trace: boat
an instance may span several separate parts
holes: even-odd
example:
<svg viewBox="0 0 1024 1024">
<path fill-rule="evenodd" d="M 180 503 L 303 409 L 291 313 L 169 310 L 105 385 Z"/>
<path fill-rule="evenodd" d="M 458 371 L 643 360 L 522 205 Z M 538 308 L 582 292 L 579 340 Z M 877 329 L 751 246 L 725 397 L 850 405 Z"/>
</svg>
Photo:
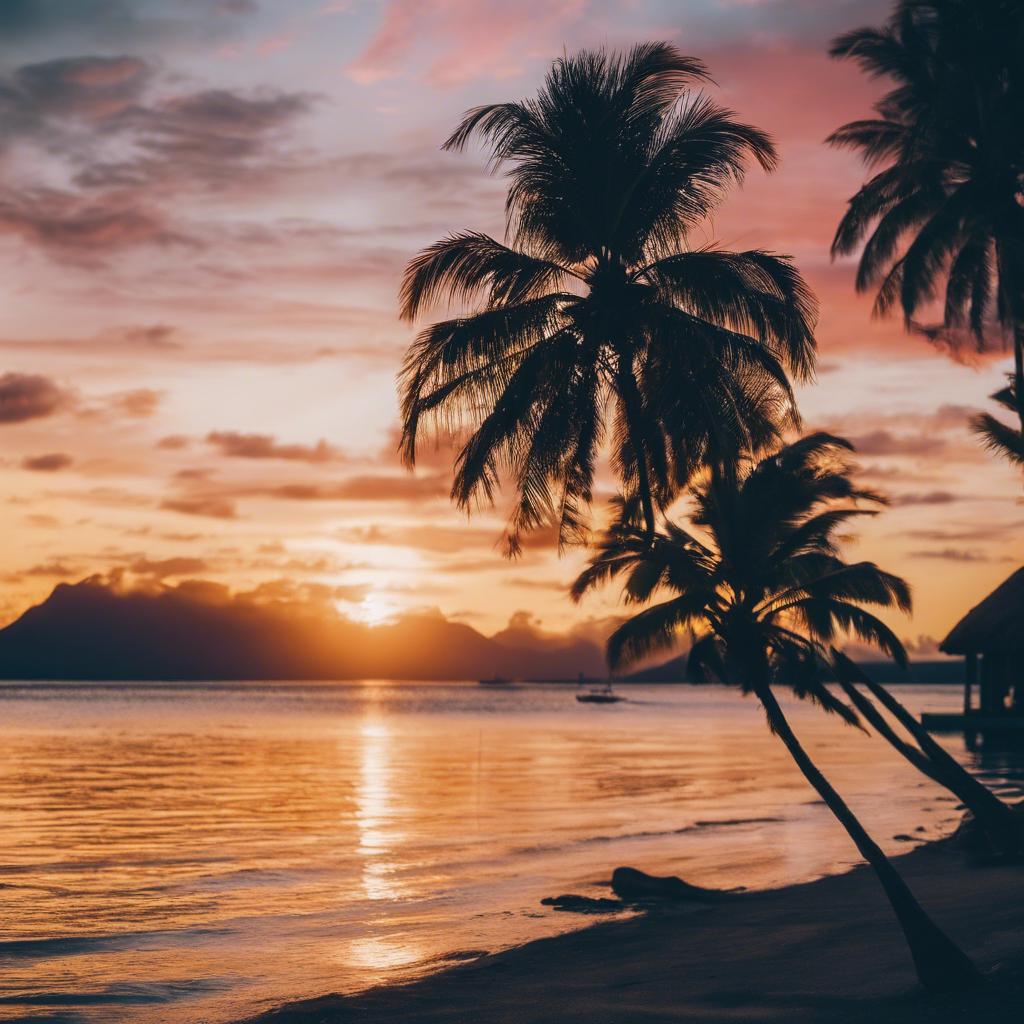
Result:
<svg viewBox="0 0 1024 1024">
<path fill-rule="evenodd" d="M 511 686 L 513 682 L 512 680 L 502 676 L 498 675 L 488 678 L 483 678 L 478 680 L 479 685 L 483 686 L 496 687 Z"/>
<path fill-rule="evenodd" d="M 627 699 L 613 692 L 611 681 L 610 680 L 604 684 L 596 686 L 591 686 L 586 693 L 576 693 L 576 700 L 581 703 L 608 704 L 620 702 Z"/>
</svg>

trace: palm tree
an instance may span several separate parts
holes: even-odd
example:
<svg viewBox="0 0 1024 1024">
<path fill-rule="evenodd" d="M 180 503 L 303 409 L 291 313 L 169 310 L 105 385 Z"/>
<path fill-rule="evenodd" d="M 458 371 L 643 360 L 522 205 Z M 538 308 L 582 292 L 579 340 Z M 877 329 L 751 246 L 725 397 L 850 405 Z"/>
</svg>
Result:
<svg viewBox="0 0 1024 1024">
<path fill-rule="evenodd" d="M 732 252 L 688 242 L 752 160 L 771 171 L 777 159 L 770 137 L 687 88 L 708 78 L 704 65 L 667 44 L 650 42 L 619 56 L 587 51 L 555 61 L 537 97 L 470 110 L 443 148 L 459 151 L 477 134 L 489 148 L 492 169 L 507 169 L 506 243 L 472 230 L 453 234 L 425 249 L 409 263 L 402 286 L 401 313 L 409 321 L 441 300 L 470 310 L 424 329 L 407 353 L 401 377 L 404 460 L 412 466 L 425 422 L 470 432 L 457 462 L 452 497 L 462 507 L 493 500 L 505 476 L 513 479 L 518 499 L 509 523 L 508 552 L 517 553 L 521 534 L 546 523 L 557 524 L 560 545 L 585 537 L 596 466 L 606 441 L 622 491 L 638 496 L 649 532 L 654 533 L 656 514 L 718 444 L 761 444 L 796 415 L 787 369 L 799 380 L 811 377 L 814 359 L 815 302 L 790 259 L 759 250 Z"/>
<path fill-rule="evenodd" d="M 1017 467 L 1024 468 L 1024 425 L 1020 429 L 1006 423 L 990 413 L 981 413 L 972 419 L 972 427 L 976 435 L 980 437 L 985 447 Z M 1006 387 L 990 396 L 1001 408 L 1013 414 L 1019 412 L 1022 402 L 1018 397 L 1017 383 L 1011 374 Z"/>
<path fill-rule="evenodd" d="M 758 461 L 748 456 L 711 467 L 704 479 L 691 486 L 692 523 L 706 533 L 706 540 L 671 520 L 649 541 L 640 525 L 634 500 L 619 500 L 617 517 L 571 590 L 574 598 L 624 573 L 626 602 L 650 605 L 615 630 L 608 639 L 607 656 L 613 668 L 678 643 L 682 630 L 694 633 L 689 659 L 690 670 L 712 680 L 737 683 L 760 700 L 772 731 L 783 741 L 802 773 L 837 818 L 879 878 L 905 934 L 920 981 L 930 990 L 958 989 L 973 983 L 978 976 L 969 959 L 930 919 L 886 856 L 800 744 L 773 692 L 781 685 L 856 724 L 857 714 L 827 688 L 822 668 L 838 635 L 849 633 L 900 660 L 906 657 L 896 636 L 864 605 L 910 608 L 908 585 L 869 562 L 848 563 L 839 556 L 836 532 L 855 517 L 875 513 L 855 502 L 878 503 L 879 496 L 856 486 L 842 457 L 850 443 L 822 432 L 807 436 Z M 668 599 L 650 604 L 659 593 Z"/>
<path fill-rule="evenodd" d="M 882 315 L 899 306 L 908 322 L 937 297 L 943 281 L 945 286 L 942 326 L 925 333 L 953 343 L 968 330 L 981 348 L 993 332 L 1011 336 L 1014 356 L 1013 409 L 1024 433 L 1024 95 L 1024 7 L 1016 0 L 898 0 L 887 27 L 855 29 L 833 41 L 831 55 L 856 61 L 871 77 L 893 79 L 894 87 L 875 106 L 878 117 L 845 124 L 827 139 L 832 145 L 859 150 L 868 166 L 879 169 L 850 201 L 833 241 L 833 255 L 850 254 L 864 241 L 855 285 L 860 292 L 877 288 L 876 311 Z"/>
</svg>

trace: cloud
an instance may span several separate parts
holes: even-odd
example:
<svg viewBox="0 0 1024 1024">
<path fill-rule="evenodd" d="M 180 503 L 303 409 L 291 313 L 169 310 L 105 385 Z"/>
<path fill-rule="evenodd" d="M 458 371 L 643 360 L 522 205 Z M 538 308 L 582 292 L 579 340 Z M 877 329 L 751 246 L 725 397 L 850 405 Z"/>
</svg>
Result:
<svg viewBox="0 0 1024 1024">
<path fill-rule="evenodd" d="M 21 462 L 21 467 L 26 470 L 44 472 L 53 472 L 62 470 L 71 466 L 75 460 L 70 455 L 63 453 L 50 453 L 41 455 L 24 457 Z"/>
<path fill-rule="evenodd" d="M 0 193 L 0 232 L 13 235 L 59 259 L 84 266 L 98 266 L 97 257 L 107 253 L 144 245 L 197 247 L 201 243 L 169 225 L 168 216 L 161 210 L 151 207 L 137 195 L 112 192 L 99 197 L 85 196 L 48 188 L 8 189 Z"/>
<path fill-rule="evenodd" d="M 157 448 L 163 450 L 181 450 L 187 448 L 190 443 L 190 439 L 184 435 L 168 435 L 158 440 L 156 444 Z"/>
<path fill-rule="evenodd" d="M 941 437 L 922 434 L 918 435 L 896 434 L 884 429 L 878 429 L 862 435 L 848 437 L 860 454 L 877 456 L 904 455 L 922 456 L 934 454 L 943 450 L 946 446 L 946 441 Z"/>
<path fill-rule="evenodd" d="M 60 560 L 51 560 L 53 561 L 35 565 L 15 575 L 31 577 L 44 577 L 65 579 L 73 577 L 81 574 L 81 570 Z"/>
<path fill-rule="evenodd" d="M 0 80 L 0 124 L 5 129 L 0 145 L 7 144 L 19 135 L 43 135 L 48 118 L 75 118 L 94 122 L 110 119 L 130 108 L 140 97 L 153 72 L 144 60 L 128 56 L 106 57 L 87 56 L 54 60 L 20 67 L 7 80 Z"/>
<path fill-rule="evenodd" d="M 294 120 L 308 112 L 314 100 L 308 94 L 262 91 L 249 94 L 223 89 L 214 89 L 173 97 L 148 106 L 136 104 L 118 114 L 104 128 L 107 133 L 127 137 L 137 150 L 128 160 L 94 160 L 77 174 L 74 182 L 85 189 L 166 186 L 177 189 L 199 187 L 216 189 L 237 188 L 240 177 L 266 174 L 279 158 L 281 135 Z"/>
<path fill-rule="evenodd" d="M 133 42 L 157 44 L 164 48 L 174 41 L 208 43 L 237 32 L 260 8 L 253 0 L 177 0 L 170 17 L 168 0 L 4 0 L 0 5 L 0 40 L 17 52 L 37 39 L 48 41 L 63 39 L 78 41 L 89 39 L 105 45 Z M 218 17 L 210 18 L 211 8 Z"/>
<path fill-rule="evenodd" d="M 993 561 L 988 555 L 980 551 L 949 547 L 949 548 L 911 551 L 908 556 L 912 558 L 939 560 L 964 563 L 979 563 Z"/>
<path fill-rule="evenodd" d="M 532 589 L 567 594 L 569 587 L 565 580 L 551 579 L 541 579 L 523 576 L 508 576 L 503 581 L 503 585 L 517 587 L 525 589 Z"/>
<path fill-rule="evenodd" d="M 140 388 L 116 394 L 109 399 L 109 406 L 111 410 L 130 418 L 148 418 L 154 414 L 162 398 L 162 393 L 154 389 Z"/>
<path fill-rule="evenodd" d="M 109 342 L 118 347 L 126 346 L 146 350 L 153 350 L 162 352 L 173 351 L 180 351 L 184 346 L 178 338 L 179 330 L 171 325 L 163 324 L 150 324 L 111 328 L 104 332 L 95 340 L 101 344 Z"/>
<path fill-rule="evenodd" d="M 468 526 L 436 526 L 425 524 L 406 526 L 388 526 L 374 523 L 368 526 L 348 528 L 339 532 L 340 538 L 357 543 L 404 547 L 441 554 L 454 554 L 474 549 L 495 549 L 501 539 L 501 530 Z"/>
<path fill-rule="evenodd" d="M 10 372 L 0 376 L 0 423 L 16 423 L 50 416 L 69 408 L 72 401 L 70 395 L 45 376 Z"/>
<path fill-rule="evenodd" d="M 132 15 L 130 3 L 126 0 L 6 0 L 0 7 L 0 29 L 4 34 L 16 37 L 51 31 L 68 26 L 77 27 L 87 26 L 98 21 L 112 25 L 124 18 L 130 19 Z"/>
<path fill-rule="evenodd" d="M 28 524 L 34 527 L 48 529 L 54 529 L 61 525 L 60 520 L 51 515 L 42 513 L 33 513 L 25 516 L 24 521 Z"/>
<path fill-rule="evenodd" d="M 941 404 L 929 418 L 931 424 L 937 428 L 965 428 L 971 418 L 975 416 L 979 411 L 977 407 L 952 403 Z"/>
<path fill-rule="evenodd" d="M 579 19 L 586 9 L 586 0 L 523 0 L 515 5 L 498 0 L 389 0 L 379 27 L 360 55 L 347 66 L 346 73 L 356 82 L 367 85 L 408 73 L 411 67 L 419 70 L 424 52 L 432 57 L 424 75 L 434 86 L 449 87 L 480 78 L 507 78 L 519 74 L 544 38 L 556 45 L 567 26 Z"/>
<path fill-rule="evenodd" d="M 938 505 L 945 505 L 960 501 L 960 497 L 950 492 L 941 490 L 934 490 L 928 492 L 903 494 L 895 497 L 892 502 L 893 506 Z"/>
<path fill-rule="evenodd" d="M 189 515 L 200 516 L 222 519 L 232 519 L 236 517 L 236 512 L 234 503 L 227 499 L 214 496 L 206 496 L 201 495 L 166 499 L 161 502 L 160 508 Z"/>
<path fill-rule="evenodd" d="M 402 501 L 423 501 L 447 496 L 449 488 L 445 480 L 439 476 L 387 475 L 366 474 L 354 476 L 337 483 L 321 485 L 313 484 L 285 484 L 260 491 L 264 496 L 303 501 L 328 500 L 346 500 L 375 502 Z"/>
<path fill-rule="evenodd" d="M 148 388 L 137 388 L 124 391 L 116 392 L 88 402 L 81 402 L 78 408 L 78 415 L 85 419 L 94 419 L 101 420 L 113 418 L 144 419 L 154 415 L 163 397 L 163 392 Z"/>
<path fill-rule="evenodd" d="M 219 448 L 222 454 L 231 457 L 255 459 L 275 459 L 315 463 L 320 463 L 336 460 L 339 456 L 339 451 L 324 440 L 320 440 L 313 446 L 297 444 L 281 444 L 272 435 L 246 434 L 230 431 L 214 431 L 207 435 L 206 441 Z"/>
<path fill-rule="evenodd" d="M 309 160 L 289 157 L 284 142 L 288 127 L 311 108 L 314 99 L 306 94 L 263 89 L 250 90 L 212 89 L 167 93 L 168 83 L 180 84 L 140 57 L 123 55 L 114 57 L 81 56 L 25 65 L 0 79 L 0 144 L 9 150 L 23 144 L 45 153 L 58 186 L 40 184 L 38 153 L 31 152 L 9 171 L 7 185 L 0 194 L 0 232 L 13 235 L 63 261 L 94 265 L 102 254 L 139 246 L 198 246 L 202 245 L 169 211 L 171 199 L 180 193 L 234 193 L 305 167 Z M 153 96 L 158 81 L 163 91 Z"/>
<path fill-rule="evenodd" d="M 939 542 L 982 541 L 1019 536 L 1024 526 L 1024 522 L 1014 520 L 1001 522 L 990 521 L 977 525 L 964 526 L 947 529 L 932 528 L 907 531 L 906 536 L 919 540 Z"/>
<path fill-rule="evenodd" d="M 209 565 L 205 560 L 197 557 L 178 556 L 164 559 L 153 560 L 143 557 L 135 559 L 129 563 L 128 567 L 131 572 L 140 575 L 161 579 L 173 576 L 196 575 L 209 571 Z"/>
</svg>

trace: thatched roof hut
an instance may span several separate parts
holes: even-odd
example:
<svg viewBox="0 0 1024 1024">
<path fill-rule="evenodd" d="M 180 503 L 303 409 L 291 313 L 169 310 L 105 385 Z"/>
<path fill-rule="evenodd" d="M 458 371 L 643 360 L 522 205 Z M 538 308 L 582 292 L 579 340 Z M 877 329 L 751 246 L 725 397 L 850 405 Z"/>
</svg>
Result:
<svg viewBox="0 0 1024 1024">
<path fill-rule="evenodd" d="M 944 653 L 966 655 L 990 652 L 1007 653 L 1024 653 L 1024 567 L 1014 573 L 979 604 L 975 605 L 954 627 L 939 646 Z"/>
<path fill-rule="evenodd" d="M 980 712 L 990 715 L 1024 715 L 1024 568 L 1018 570 L 964 616 L 941 643 L 940 650 L 948 654 L 966 655 L 966 672 L 964 698 L 964 712 L 968 715 L 973 712 L 972 691 L 974 683 L 980 683 Z"/>
</svg>

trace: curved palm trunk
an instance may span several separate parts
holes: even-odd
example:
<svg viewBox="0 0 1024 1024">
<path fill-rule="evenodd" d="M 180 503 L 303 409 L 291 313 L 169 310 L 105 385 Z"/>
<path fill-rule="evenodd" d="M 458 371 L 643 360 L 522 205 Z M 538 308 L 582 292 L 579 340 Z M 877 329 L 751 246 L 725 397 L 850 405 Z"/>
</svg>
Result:
<svg viewBox="0 0 1024 1024">
<path fill-rule="evenodd" d="M 843 681 L 840 686 L 858 712 L 863 716 L 876 732 L 917 769 L 935 782 L 949 788 L 937 769 L 920 749 L 905 741 L 898 735 L 874 704 L 851 683 Z"/>
<path fill-rule="evenodd" d="M 927 767 L 922 767 L 898 745 L 909 747 L 894 736 L 896 741 L 893 745 L 926 774 L 951 791 L 971 812 L 994 844 L 997 852 L 1008 855 L 1020 855 L 1024 841 L 1024 831 L 1013 809 L 1001 800 L 953 758 L 897 699 L 883 686 L 861 673 L 861 680 L 871 693 L 913 737 L 927 761 Z M 856 704 L 858 699 L 865 700 L 855 688 L 844 683 L 843 688 Z M 865 717 L 878 729 L 866 710 Z M 881 717 L 871 704 L 875 716 Z"/>
<path fill-rule="evenodd" d="M 874 870 L 898 919 L 907 941 L 919 981 L 929 992 L 945 992 L 964 989 L 978 983 L 978 974 L 971 960 L 927 915 L 902 878 L 850 809 L 810 758 L 793 732 L 769 685 L 760 685 L 754 689 L 765 710 L 770 726 L 786 746 L 802 773 L 843 826 L 864 858 Z"/>
</svg>

